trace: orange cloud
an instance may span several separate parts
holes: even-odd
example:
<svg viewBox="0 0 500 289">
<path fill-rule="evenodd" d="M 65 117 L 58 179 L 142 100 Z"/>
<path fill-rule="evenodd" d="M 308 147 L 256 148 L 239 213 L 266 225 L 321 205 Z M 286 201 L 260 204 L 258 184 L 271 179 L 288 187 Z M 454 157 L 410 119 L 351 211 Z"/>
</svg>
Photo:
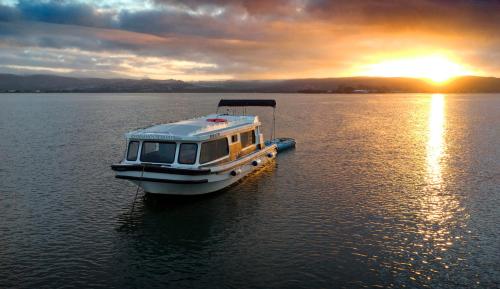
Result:
<svg viewBox="0 0 500 289">
<path fill-rule="evenodd" d="M 194 1 L 156 0 L 149 8 L 130 10 L 123 7 L 107 8 L 103 13 L 97 5 L 55 1 L 23 1 L 13 6 L 0 6 L 0 56 L 4 65 L 0 71 L 7 72 L 17 71 L 30 72 L 29 68 L 38 67 L 63 69 L 84 75 L 90 73 L 112 77 L 126 76 L 159 78 L 200 79 L 270 79 L 349 76 L 371 71 L 361 68 L 380 63 L 386 63 L 396 59 L 423 59 L 436 54 L 445 55 L 459 65 L 478 74 L 500 76 L 500 30 L 500 18 L 496 14 L 500 9 L 500 4 L 495 1 L 454 1 L 452 6 L 449 1 L 370 1 L 366 0 L 348 1 L 291 0 L 253 1 L 240 0 L 234 1 L 214 0 Z M 129 65 L 121 70 L 87 61 L 90 54 L 100 59 L 102 53 L 128 55 L 113 61 L 117 65 Z M 56 63 L 49 56 L 59 51 L 61 56 L 71 58 L 72 62 Z M 139 59 L 157 59 L 157 66 Z M 183 67 L 175 66 L 174 63 L 193 63 Z"/>
</svg>

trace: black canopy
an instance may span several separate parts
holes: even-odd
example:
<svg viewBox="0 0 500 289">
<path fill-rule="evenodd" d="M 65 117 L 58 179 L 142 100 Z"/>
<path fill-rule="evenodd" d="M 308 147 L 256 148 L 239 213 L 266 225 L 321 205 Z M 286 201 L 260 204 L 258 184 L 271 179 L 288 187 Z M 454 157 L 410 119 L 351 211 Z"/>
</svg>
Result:
<svg viewBox="0 0 500 289">
<path fill-rule="evenodd" d="M 276 107 L 276 101 L 273 99 L 221 99 L 218 105 L 218 107 L 224 106 L 235 107 L 257 106 L 265 106 Z"/>
</svg>

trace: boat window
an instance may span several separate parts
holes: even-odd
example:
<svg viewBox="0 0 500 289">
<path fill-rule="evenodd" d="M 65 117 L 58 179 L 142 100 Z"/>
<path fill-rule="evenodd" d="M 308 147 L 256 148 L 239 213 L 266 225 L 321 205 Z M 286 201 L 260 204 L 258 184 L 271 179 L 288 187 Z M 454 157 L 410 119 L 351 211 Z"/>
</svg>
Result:
<svg viewBox="0 0 500 289">
<path fill-rule="evenodd" d="M 255 143 L 255 135 L 254 130 L 252 130 L 250 131 L 244 132 L 240 134 L 241 147 L 244 148 L 249 146 Z"/>
<path fill-rule="evenodd" d="M 148 141 L 143 143 L 140 160 L 145 162 L 162 163 L 171 163 L 174 161 L 176 149 L 176 143 L 166 142 L 152 142 Z"/>
<path fill-rule="evenodd" d="M 134 161 L 137 159 L 139 146 L 139 141 L 130 141 L 128 147 L 127 157 L 127 161 Z"/>
<path fill-rule="evenodd" d="M 221 139 L 215 140 L 202 143 L 201 147 L 200 158 L 200 162 L 201 164 L 213 161 L 228 155 L 229 151 L 228 141 L 226 137 Z"/>
<path fill-rule="evenodd" d="M 183 164 L 194 164 L 196 160 L 197 150 L 197 144 L 193 143 L 184 143 L 180 145 L 180 147 L 178 159 L 178 163 Z"/>
<path fill-rule="evenodd" d="M 231 143 L 234 143 L 238 141 L 238 135 L 236 134 L 234 135 L 232 135 L 231 138 Z"/>
</svg>

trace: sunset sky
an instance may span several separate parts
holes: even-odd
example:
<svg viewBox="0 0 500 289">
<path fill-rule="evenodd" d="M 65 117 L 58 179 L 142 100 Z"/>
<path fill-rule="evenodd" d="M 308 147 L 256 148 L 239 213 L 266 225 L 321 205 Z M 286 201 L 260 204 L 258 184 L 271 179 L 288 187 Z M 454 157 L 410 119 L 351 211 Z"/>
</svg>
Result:
<svg viewBox="0 0 500 289">
<path fill-rule="evenodd" d="M 285 0 L 218 0 L 196 1 L 157 0 L 145 1 L 126 0 L 76 1 L 0 0 L 0 73 L 33 74 L 45 73 L 89 77 L 114 77 L 195 80 L 307 78 L 318 77 L 335 77 L 360 75 L 425 77 L 438 82 L 460 75 L 500 76 L 500 1 L 414 1 L 361 0 L 357 1 Z"/>
</svg>

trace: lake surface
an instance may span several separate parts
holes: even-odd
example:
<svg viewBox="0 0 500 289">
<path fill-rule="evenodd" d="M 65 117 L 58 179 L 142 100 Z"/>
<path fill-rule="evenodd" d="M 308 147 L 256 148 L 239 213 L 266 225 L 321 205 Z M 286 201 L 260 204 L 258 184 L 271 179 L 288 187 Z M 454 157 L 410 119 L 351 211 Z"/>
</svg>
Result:
<svg viewBox="0 0 500 289">
<path fill-rule="evenodd" d="M 0 288 L 305 288 L 359 288 L 364 287 L 425 288 L 500 288 L 500 94 L 461 95 L 399 94 L 376 95 L 220 94 L 0 94 Z M 177 199 L 146 196 L 140 191 L 134 205 L 135 185 L 115 178 L 109 166 L 121 159 L 125 145 L 123 134 L 130 130 L 156 123 L 173 121 L 213 112 L 221 96 L 225 98 L 277 98 L 277 136 L 297 138 L 297 149 L 280 155 L 276 162 L 228 190 L 201 198 Z M 269 130 L 273 112 L 259 108 L 250 110 L 259 114 Z"/>
</svg>

